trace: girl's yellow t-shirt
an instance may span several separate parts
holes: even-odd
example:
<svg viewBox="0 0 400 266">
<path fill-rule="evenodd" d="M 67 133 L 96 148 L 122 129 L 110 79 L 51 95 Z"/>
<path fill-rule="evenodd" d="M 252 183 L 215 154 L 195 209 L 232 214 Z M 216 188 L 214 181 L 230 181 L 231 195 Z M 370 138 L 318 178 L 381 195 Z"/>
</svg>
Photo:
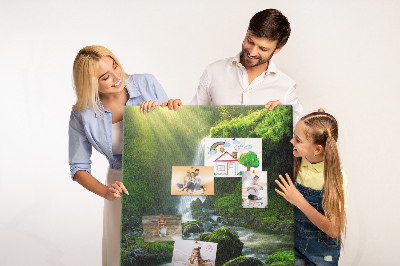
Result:
<svg viewBox="0 0 400 266">
<path fill-rule="evenodd" d="M 324 169 L 324 162 L 317 163 L 313 164 L 308 161 L 305 157 L 302 157 L 302 161 L 299 170 L 297 178 L 297 182 L 302 185 L 316 190 L 322 190 L 324 183 L 324 177 L 323 173 Z M 344 203 L 345 210 L 347 210 L 347 176 L 342 168 L 343 183 Z"/>
</svg>

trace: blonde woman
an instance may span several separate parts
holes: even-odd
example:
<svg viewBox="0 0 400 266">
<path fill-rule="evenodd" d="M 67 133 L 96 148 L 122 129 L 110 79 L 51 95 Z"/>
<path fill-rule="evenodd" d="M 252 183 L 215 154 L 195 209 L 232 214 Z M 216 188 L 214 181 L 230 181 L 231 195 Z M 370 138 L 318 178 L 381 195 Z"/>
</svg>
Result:
<svg viewBox="0 0 400 266">
<path fill-rule="evenodd" d="M 119 265 L 120 251 L 121 197 L 122 192 L 129 195 L 122 182 L 122 123 L 124 106 L 140 105 L 143 112 L 149 111 L 159 104 L 175 109 L 182 104 L 180 100 L 170 100 L 161 86 L 153 75 L 145 74 L 126 75 L 117 58 L 107 48 L 100 46 L 87 46 L 80 50 L 75 59 L 73 67 L 73 81 L 77 99 L 76 103 L 72 108 L 69 125 L 69 161 L 72 180 L 76 181 L 91 192 L 105 198 L 103 221 L 103 265 Z M 91 161 L 92 147 L 106 156 L 109 163 L 109 170 L 107 176 L 106 184 L 100 183 L 91 173 Z"/>
</svg>

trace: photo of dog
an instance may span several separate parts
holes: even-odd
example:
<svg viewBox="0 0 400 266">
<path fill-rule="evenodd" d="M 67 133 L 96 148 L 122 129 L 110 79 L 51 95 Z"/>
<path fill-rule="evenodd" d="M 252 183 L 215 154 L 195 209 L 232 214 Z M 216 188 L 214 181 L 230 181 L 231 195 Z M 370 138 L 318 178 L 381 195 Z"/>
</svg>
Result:
<svg viewBox="0 0 400 266">
<path fill-rule="evenodd" d="M 158 219 L 158 224 L 157 229 L 154 231 L 153 235 L 156 236 L 158 235 L 160 237 L 166 237 L 167 233 L 167 231 L 166 218 L 162 218 L 162 213 Z"/>
<path fill-rule="evenodd" d="M 143 234 L 144 242 L 162 242 L 173 241 L 182 239 L 182 215 L 173 215 L 159 214 L 161 215 L 146 216 L 142 216 L 142 222 Z"/>
</svg>

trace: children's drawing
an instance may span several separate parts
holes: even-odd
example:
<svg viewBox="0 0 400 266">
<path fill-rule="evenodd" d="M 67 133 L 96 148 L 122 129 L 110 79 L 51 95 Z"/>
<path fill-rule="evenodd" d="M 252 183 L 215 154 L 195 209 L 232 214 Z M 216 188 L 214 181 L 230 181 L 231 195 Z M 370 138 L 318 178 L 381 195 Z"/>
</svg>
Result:
<svg viewBox="0 0 400 266">
<path fill-rule="evenodd" d="M 240 176 L 240 171 L 261 170 L 262 168 L 262 138 L 205 138 L 205 144 L 204 161 L 206 165 L 215 167 L 215 175 L 232 176 Z"/>
</svg>

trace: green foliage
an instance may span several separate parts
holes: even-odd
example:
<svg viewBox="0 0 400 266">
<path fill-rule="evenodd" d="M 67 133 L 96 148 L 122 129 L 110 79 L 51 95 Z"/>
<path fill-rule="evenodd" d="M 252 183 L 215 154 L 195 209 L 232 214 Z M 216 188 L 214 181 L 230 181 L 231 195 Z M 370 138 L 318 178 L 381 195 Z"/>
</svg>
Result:
<svg viewBox="0 0 400 266">
<path fill-rule="evenodd" d="M 222 227 L 216 230 L 211 233 L 204 233 L 199 235 L 199 240 L 202 241 L 209 242 L 218 243 L 217 255 L 216 260 L 216 266 L 219 266 L 228 261 L 241 255 L 243 244 L 239 239 L 239 237 L 235 234 L 227 227 Z"/>
<path fill-rule="evenodd" d="M 250 171 L 250 167 L 258 167 L 259 165 L 259 159 L 255 153 L 251 151 L 247 152 L 249 153 L 243 154 L 242 154 L 238 160 L 239 163 L 247 167 L 247 171 Z"/>
<path fill-rule="evenodd" d="M 197 199 L 192 202 L 191 201 L 190 207 L 193 218 L 197 220 L 198 219 L 204 217 L 204 214 L 202 208 L 203 208 L 201 200 L 198 197 Z"/>
<path fill-rule="evenodd" d="M 266 265 L 275 266 L 281 265 L 284 266 L 293 266 L 295 261 L 295 259 L 294 252 L 284 251 L 280 251 L 273 253 L 274 254 L 268 256 L 266 260 Z"/>
<path fill-rule="evenodd" d="M 223 264 L 223 266 L 260 266 L 264 265 L 264 263 L 257 259 L 248 257 L 241 256 L 239 257 L 234 259 L 227 262 L 228 263 Z"/>
<path fill-rule="evenodd" d="M 144 242 L 143 237 L 139 236 L 132 236 L 125 239 L 127 247 L 121 247 L 121 265 L 131 265 L 130 259 L 139 265 L 143 265 L 144 262 L 151 262 L 155 263 L 158 262 L 165 262 L 169 261 L 172 257 L 174 245 L 174 242 Z"/>
</svg>

